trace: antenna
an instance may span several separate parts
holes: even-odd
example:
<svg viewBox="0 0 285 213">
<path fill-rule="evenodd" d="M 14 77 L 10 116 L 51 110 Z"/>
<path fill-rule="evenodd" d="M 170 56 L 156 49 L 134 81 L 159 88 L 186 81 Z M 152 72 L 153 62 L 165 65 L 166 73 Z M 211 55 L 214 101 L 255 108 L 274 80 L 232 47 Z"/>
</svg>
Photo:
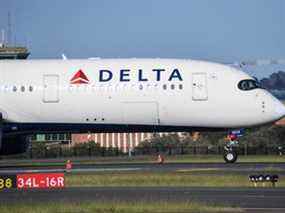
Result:
<svg viewBox="0 0 285 213">
<path fill-rule="evenodd" d="M 1 41 L 1 45 L 0 46 L 2 46 L 2 48 L 5 44 L 5 31 L 3 28 L 1 31 L 1 39 L 2 37 Z"/>
<path fill-rule="evenodd" d="M 8 30 L 7 35 L 8 33 L 7 38 L 7 44 L 11 44 L 12 40 L 12 32 L 11 19 L 11 15 L 9 10 L 8 15 Z"/>
<path fill-rule="evenodd" d="M 16 25 L 14 20 L 13 26 L 13 30 L 14 34 L 13 32 L 13 38 L 12 36 L 14 46 L 17 46 L 17 39 L 16 35 L 17 37 L 16 29 Z M 15 17 L 14 18 L 15 20 Z"/>
</svg>

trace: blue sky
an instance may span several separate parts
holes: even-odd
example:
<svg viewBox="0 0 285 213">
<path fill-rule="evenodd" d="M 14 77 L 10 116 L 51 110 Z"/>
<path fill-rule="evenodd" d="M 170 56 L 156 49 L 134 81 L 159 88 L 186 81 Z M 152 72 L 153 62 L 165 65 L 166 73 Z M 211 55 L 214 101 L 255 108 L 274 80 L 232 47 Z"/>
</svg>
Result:
<svg viewBox="0 0 285 213">
<path fill-rule="evenodd" d="M 11 12 L 12 20 L 13 42 L 15 35 L 17 43 L 28 45 L 32 53 L 30 58 L 59 58 L 63 52 L 70 58 L 107 57 L 165 57 L 203 59 L 207 60 L 228 62 L 261 58 L 285 58 L 285 0 L 241 0 L 237 1 L 221 0 L 83 0 L 51 0 L 47 1 L 41 0 L 0 0 L 0 28 L 7 28 L 7 13 Z M 251 73 L 259 77 L 281 69 L 285 70 L 282 66 L 250 68 Z"/>
</svg>

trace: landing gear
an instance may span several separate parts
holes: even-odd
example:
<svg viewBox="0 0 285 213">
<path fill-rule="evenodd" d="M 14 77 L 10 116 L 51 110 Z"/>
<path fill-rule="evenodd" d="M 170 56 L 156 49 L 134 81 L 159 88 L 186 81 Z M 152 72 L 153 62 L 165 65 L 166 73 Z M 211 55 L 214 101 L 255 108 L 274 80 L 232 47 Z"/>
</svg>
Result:
<svg viewBox="0 0 285 213">
<path fill-rule="evenodd" d="M 231 141 L 226 144 L 224 148 L 224 154 L 223 156 L 226 163 L 235 163 L 238 157 L 238 153 L 237 149 L 238 145 L 238 141 L 234 140 L 236 141 Z"/>
<path fill-rule="evenodd" d="M 228 151 L 230 152 L 225 152 L 224 155 L 224 159 L 226 163 L 235 163 L 238 157 L 238 155 L 236 151 Z"/>
</svg>

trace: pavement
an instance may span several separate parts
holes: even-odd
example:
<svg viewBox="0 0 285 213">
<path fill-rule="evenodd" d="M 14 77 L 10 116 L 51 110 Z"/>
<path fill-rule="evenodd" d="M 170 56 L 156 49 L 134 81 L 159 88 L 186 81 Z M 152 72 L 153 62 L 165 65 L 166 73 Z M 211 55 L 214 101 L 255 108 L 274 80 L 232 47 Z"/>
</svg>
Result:
<svg viewBox="0 0 285 213">
<path fill-rule="evenodd" d="M 165 163 L 162 165 L 155 163 L 105 163 L 103 164 L 74 164 L 71 172 L 75 173 L 78 172 L 95 172 L 118 171 L 137 171 L 160 172 L 191 171 L 195 171 L 203 170 L 204 172 L 208 170 L 210 172 L 214 170 L 220 170 L 228 172 L 235 172 L 240 173 L 251 174 L 255 172 L 262 172 L 265 170 L 277 170 L 279 175 L 285 175 L 285 163 L 237 163 L 233 164 L 219 163 Z M 65 172 L 65 166 L 30 166 L 28 165 L 20 167 L 16 165 L 0 165 L 0 175 L 9 173 L 10 174 L 24 173 L 45 172 Z"/>
<path fill-rule="evenodd" d="M 22 190 L 18 191 L 15 189 L 5 190 L 0 192 L 0 203 L 12 204 L 20 202 L 58 202 L 63 201 L 61 202 L 106 201 L 104 202 L 117 201 L 131 202 L 138 201 L 143 201 L 180 202 L 189 202 L 193 201 L 216 205 L 239 207 L 244 209 L 248 212 L 285 212 L 285 188 L 222 188 L 200 187 L 70 187 L 65 189 L 41 190 Z"/>
<path fill-rule="evenodd" d="M 180 202 L 195 201 L 217 205 L 239 207 L 243 209 L 248 213 L 285 213 L 285 188 L 238 188 L 194 187 L 94 187 L 90 187 L 69 187 L 62 189 L 37 189 L 21 190 L 13 189 L 0 191 L 0 203 L 6 203 L 11 204 L 19 202 L 53 202 L 64 201 L 71 202 L 94 201 L 123 201 L 127 202 L 136 201 L 153 201 Z M 242 173 L 247 174 L 264 173 L 263 171 L 267 170 L 271 171 L 276 170 L 281 179 L 285 174 L 285 163 L 237 163 L 233 164 L 217 163 L 166 163 L 162 165 L 151 163 L 126 163 L 122 164 L 114 163 L 105 163 L 103 164 L 75 164 L 70 173 L 90 173 L 114 171 L 146 171 L 150 172 L 171 171 L 198 171 L 197 175 L 207 175 L 207 172 L 212 173 L 218 171 L 221 175 L 227 172 L 234 172 L 238 174 Z M 16 165 L 0 165 L 0 175 L 7 174 L 11 174 L 41 172 L 65 172 L 64 166 L 26 166 L 20 167 Z M 204 172 L 199 174 L 199 170 Z"/>
</svg>

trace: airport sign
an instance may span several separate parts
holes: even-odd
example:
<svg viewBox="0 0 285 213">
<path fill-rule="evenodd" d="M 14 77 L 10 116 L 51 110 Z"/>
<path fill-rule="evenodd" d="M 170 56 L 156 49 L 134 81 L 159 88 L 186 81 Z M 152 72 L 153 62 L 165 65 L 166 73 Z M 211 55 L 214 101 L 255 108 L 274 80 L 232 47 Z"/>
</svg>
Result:
<svg viewBox="0 0 285 213">
<path fill-rule="evenodd" d="M 29 189 L 58 188 L 64 188 L 65 186 L 65 182 L 64 173 L 23 173 L 25 174 L 9 175 L 1 175 L 0 178 L 0 190 L 13 188 L 22 189 Z"/>
<path fill-rule="evenodd" d="M 19 189 L 38 188 L 62 188 L 65 186 L 64 181 L 64 173 L 37 173 L 33 174 L 21 174 L 17 175 L 17 188 Z"/>
</svg>

